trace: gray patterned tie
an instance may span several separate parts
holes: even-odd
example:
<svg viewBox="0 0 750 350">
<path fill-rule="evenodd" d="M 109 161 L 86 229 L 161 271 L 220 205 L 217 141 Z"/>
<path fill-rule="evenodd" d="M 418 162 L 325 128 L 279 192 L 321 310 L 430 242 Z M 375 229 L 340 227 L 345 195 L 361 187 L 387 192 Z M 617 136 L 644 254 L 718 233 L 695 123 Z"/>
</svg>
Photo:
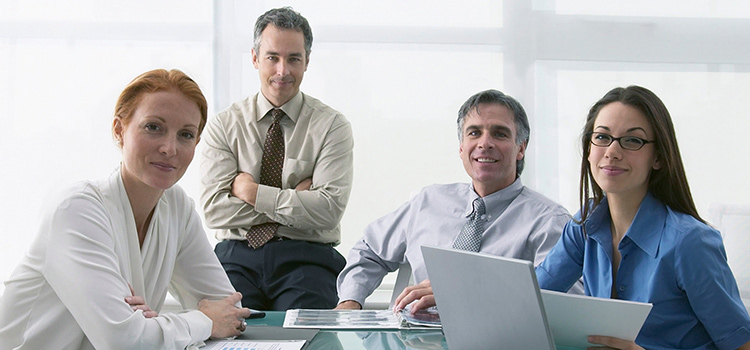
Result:
<svg viewBox="0 0 750 350">
<path fill-rule="evenodd" d="M 270 111 L 274 119 L 267 132 L 261 163 L 261 171 L 259 184 L 280 188 L 282 184 L 282 173 L 285 150 L 283 132 L 280 123 L 280 119 L 286 114 L 280 109 L 277 108 Z M 246 237 L 250 246 L 256 249 L 269 241 L 275 234 L 280 225 L 275 222 L 271 222 L 252 226 L 247 232 Z"/>
<path fill-rule="evenodd" d="M 478 252 L 480 248 L 482 235 L 484 230 L 484 223 L 485 205 L 483 199 L 480 197 L 472 201 L 473 211 L 454 243 L 453 248 L 455 249 Z"/>
</svg>

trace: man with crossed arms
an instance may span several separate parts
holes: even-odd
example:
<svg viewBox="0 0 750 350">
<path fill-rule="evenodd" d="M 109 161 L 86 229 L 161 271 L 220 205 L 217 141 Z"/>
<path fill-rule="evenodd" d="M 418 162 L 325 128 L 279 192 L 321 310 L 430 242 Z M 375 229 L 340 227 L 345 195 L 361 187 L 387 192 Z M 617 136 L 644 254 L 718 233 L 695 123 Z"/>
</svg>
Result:
<svg viewBox="0 0 750 350">
<path fill-rule="evenodd" d="M 215 251 L 235 289 L 243 294 L 242 306 L 264 310 L 286 310 L 292 308 L 332 308 L 337 304 L 335 280 L 346 260 L 332 247 L 340 242 L 340 223 L 350 194 L 353 170 L 353 139 L 350 125 L 343 115 L 314 98 L 301 92 L 299 87 L 309 62 L 312 43 L 312 33 L 306 18 L 288 7 L 269 10 L 256 21 L 252 54 L 253 65 L 258 69 L 261 82 L 261 92 L 234 104 L 211 120 L 206 127 L 202 164 L 202 201 L 207 225 L 217 230 L 217 238 L 223 241 L 216 245 Z"/>
<path fill-rule="evenodd" d="M 471 96 L 458 111 L 459 154 L 471 182 L 428 186 L 397 210 L 371 223 L 365 230 L 363 238 L 355 244 L 348 256 L 347 265 L 338 277 L 339 309 L 361 309 L 364 301 L 377 287 L 385 275 L 407 262 L 411 265 L 414 281 L 422 282 L 406 289 L 400 296 L 394 309 L 400 310 L 409 302 L 420 298 L 412 307 L 418 309 L 434 303 L 420 247 L 426 245 L 449 247 L 532 261 L 537 266 L 557 241 L 570 215 L 562 206 L 523 185 L 519 176 L 523 170 L 525 154 L 530 132 L 526 113 L 519 102 L 497 90 L 486 90 Z"/>
</svg>

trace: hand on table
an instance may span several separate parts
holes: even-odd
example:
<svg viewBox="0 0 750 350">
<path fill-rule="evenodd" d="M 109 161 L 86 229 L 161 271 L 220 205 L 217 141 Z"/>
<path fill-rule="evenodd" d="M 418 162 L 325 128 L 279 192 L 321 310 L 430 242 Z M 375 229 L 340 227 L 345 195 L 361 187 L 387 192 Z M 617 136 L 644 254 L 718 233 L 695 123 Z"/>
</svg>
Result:
<svg viewBox="0 0 750 350">
<path fill-rule="evenodd" d="M 362 305 L 361 305 L 357 302 L 353 300 L 347 300 L 338 304 L 334 309 L 341 310 L 360 310 L 362 309 Z"/>
<path fill-rule="evenodd" d="M 237 308 L 235 305 L 241 300 L 242 296 L 238 291 L 230 296 L 221 300 L 214 301 L 206 299 L 201 300 L 198 305 L 198 309 L 210 318 L 213 323 L 211 337 L 216 338 L 226 338 L 240 335 L 244 331 L 246 327 L 244 319 L 250 316 L 250 310 L 246 308 Z"/>
<path fill-rule="evenodd" d="M 411 307 L 411 312 L 414 313 L 417 311 L 431 307 L 436 305 L 429 278 L 416 285 L 406 287 L 396 299 L 394 307 L 394 312 L 401 311 L 410 303 L 414 302 Z"/>
</svg>

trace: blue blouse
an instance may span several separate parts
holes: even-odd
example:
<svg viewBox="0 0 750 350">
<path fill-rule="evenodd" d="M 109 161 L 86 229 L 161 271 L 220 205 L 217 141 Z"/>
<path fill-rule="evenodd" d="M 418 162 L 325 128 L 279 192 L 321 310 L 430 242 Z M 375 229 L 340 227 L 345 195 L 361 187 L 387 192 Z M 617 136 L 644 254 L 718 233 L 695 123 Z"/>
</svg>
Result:
<svg viewBox="0 0 750 350">
<path fill-rule="evenodd" d="M 676 212 L 648 193 L 642 202 L 633 222 L 618 246 L 621 256 L 615 287 L 619 299 L 652 303 L 653 307 L 635 342 L 646 349 L 735 349 L 750 340 L 750 318 L 742 303 L 736 283 L 727 263 L 725 251 L 720 233 L 687 214 Z M 612 240 L 608 202 L 606 198 L 591 213 L 585 223 L 587 237 L 581 225 L 572 220 L 567 223 L 559 241 L 536 271 L 540 288 L 561 291 L 565 291 L 582 276 L 586 295 L 610 299 L 612 292 Z M 580 211 L 574 218 L 580 220 Z"/>
</svg>

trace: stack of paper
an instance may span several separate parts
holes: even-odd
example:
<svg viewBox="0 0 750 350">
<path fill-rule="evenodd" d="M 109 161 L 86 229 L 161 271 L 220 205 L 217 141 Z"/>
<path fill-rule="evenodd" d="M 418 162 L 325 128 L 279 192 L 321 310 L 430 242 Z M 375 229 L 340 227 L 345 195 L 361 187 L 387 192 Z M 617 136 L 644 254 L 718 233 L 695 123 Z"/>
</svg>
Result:
<svg viewBox="0 0 750 350">
<path fill-rule="evenodd" d="M 412 316 L 408 309 L 402 313 L 394 314 L 392 310 L 333 310 L 301 309 L 287 310 L 284 323 L 284 328 L 345 329 L 392 329 L 437 328 L 441 327 L 439 315 L 435 309 L 431 309 L 419 311 Z"/>
</svg>

